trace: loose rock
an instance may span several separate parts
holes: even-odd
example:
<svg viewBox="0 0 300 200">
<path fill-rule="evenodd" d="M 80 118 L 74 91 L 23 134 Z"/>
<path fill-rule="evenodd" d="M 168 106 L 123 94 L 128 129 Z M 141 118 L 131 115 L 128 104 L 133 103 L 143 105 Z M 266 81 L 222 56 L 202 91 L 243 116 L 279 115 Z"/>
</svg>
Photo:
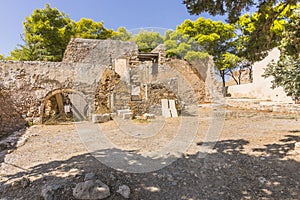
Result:
<svg viewBox="0 0 300 200">
<path fill-rule="evenodd" d="M 77 184 L 73 191 L 73 195 L 75 198 L 82 199 L 103 199 L 109 196 L 110 196 L 110 190 L 108 186 L 99 180 L 94 181 L 92 180 L 87 180 L 89 181 L 82 182 Z"/>
<path fill-rule="evenodd" d="M 121 185 L 117 191 L 120 195 L 121 194 L 124 198 L 128 199 L 130 194 L 130 188 L 126 185 Z"/>
<path fill-rule="evenodd" d="M 64 186 L 62 185 L 54 184 L 52 185 L 45 185 L 42 190 L 41 195 L 44 199 L 45 200 L 53 200 L 57 199 L 60 195 L 60 191 L 64 189 Z"/>
<path fill-rule="evenodd" d="M 87 173 L 85 176 L 84 181 L 92 180 L 96 180 L 96 177 L 94 173 Z"/>
</svg>

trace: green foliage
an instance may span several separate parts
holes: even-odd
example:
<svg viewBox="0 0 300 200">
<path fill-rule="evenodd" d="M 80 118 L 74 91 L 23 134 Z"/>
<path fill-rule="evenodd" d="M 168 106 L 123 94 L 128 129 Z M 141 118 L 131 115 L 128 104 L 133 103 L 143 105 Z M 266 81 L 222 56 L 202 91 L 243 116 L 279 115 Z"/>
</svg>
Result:
<svg viewBox="0 0 300 200">
<path fill-rule="evenodd" d="M 227 52 L 226 52 L 221 55 L 221 56 L 217 58 L 216 63 L 217 66 L 221 66 L 218 68 L 221 70 L 231 70 L 237 67 L 239 62 L 241 62 L 241 58 L 240 58 L 237 56 L 231 53 Z"/>
<path fill-rule="evenodd" d="M 158 45 L 163 43 L 163 38 L 159 33 L 155 32 L 146 31 L 142 31 L 132 37 L 131 41 L 132 41 L 136 42 L 138 46 L 140 51 L 145 52 L 149 52 L 151 51 L 158 46 Z"/>
<path fill-rule="evenodd" d="M 5 60 L 5 59 L 4 55 L 0 54 L 0 60 Z"/>
<path fill-rule="evenodd" d="M 282 38 L 282 34 L 286 23 L 286 17 L 290 17 L 291 12 L 296 6 L 287 5 L 280 3 L 275 6 L 268 7 L 267 5 L 261 6 L 259 11 L 251 15 L 247 14 L 240 17 L 236 24 L 237 29 L 240 30 L 241 34 L 237 40 L 239 55 L 246 58 L 250 61 L 253 62 L 261 60 L 267 55 L 267 51 L 279 45 Z"/>
<path fill-rule="evenodd" d="M 165 39 L 164 44 L 166 49 L 167 57 L 172 57 L 183 58 L 187 59 L 186 55 L 190 52 L 204 51 L 204 49 L 200 46 L 198 42 L 195 41 L 195 39 L 187 34 L 185 34 L 181 33 L 177 30 L 173 31 L 167 31 L 164 37 Z"/>
<path fill-rule="evenodd" d="M 230 24 L 223 23 L 220 21 L 213 21 L 209 19 L 199 18 L 195 21 L 185 20 L 182 24 L 177 27 L 175 31 L 168 31 L 165 36 L 165 41 L 164 43 L 167 50 L 167 56 L 176 56 L 180 58 L 184 58 L 190 61 L 198 59 L 204 59 L 208 57 L 208 55 L 212 55 L 214 59 L 216 66 L 218 69 L 223 80 L 223 84 L 225 87 L 225 77 L 228 73 L 228 68 L 234 68 L 238 64 L 237 59 L 238 57 L 233 54 L 235 48 L 235 44 L 233 41 L 236 35 L 234 26 Z"/>
<path fill-rule="evenodd" d="M 191 51 L 187 52 L 184 58 L 189 61 L 205 60 L 206 59 L 210 56 L 209 55 L 207 52 L 202 52 Z"/>
<path fill-rule="evenodd" d="M 63 57 L 64 52 L 68 43 L 70 39 L 74 34 L 74 22 L 66 15 L 62 12 L 59 12 L 56 8 L 52 8 L 47 3 L 44 9 L 35 9 L 31 16 L 27 17 L 24 23 L 24 38 L 25 45 L 21 45 L 20 47 L 15 49 L 11 54 L 11 59 L 24 60 L 30 60 L 53 61 L 61 61 Z"/>
<path fill-rule="evenodd" d="M 291 56 L 282 56 L 279 62 L 270 64 L 267 67 L 264 75 L 265 77 L 272 76 L 274 77 L 273 84 L 273 88 L 280 86 L 282 86 L 287 94 L 287 95 L 292 97 L 295 100 L 299 100 L 300 94 L 300 58 L 295 59 Z"/>
<path fill-rule="evenodd" d="M 282 38 L 280 49 L 282 53 L 282 55 L 288 55 L 294 57 L 295 59 L 299 58 L 300 50 L 300 4 L 297 9 L 298 10 L 295 10 L 294 14 L 290 16 L 290 20 L 285 25 L 285 30 L 283 34 L 283 40 Z"/>
<path fill-rule="evenodd" d="M 209 19 L 205 19 L 201 17 L 196 20 L 197 21 L 186 20 L 180 25 L 175 30 L 184 35 L 188 35 L 191 38 L 198 43 L 198 45 L 205 49 L 209 54 L 214 55 L 224 51 L 223 49 L 227 47 L 229 41 L 235 37 L 235 29 L 233 25 L 223 23 L 220 21 L 213 21 Z"/>
<path fill-rule="evenodd" d="M 280 47 L 281 53 L 280 60 L 276 63 L 272 63 L 267 66 L 264 76 L 267 77 L 271 76 L 274 77 L 273 83 L 273 87 L 282 86 L 287 94 L 287 95 L 291 96 L 294 100 L 299 100 L 300 96 L 300 46 L 299 42 L 300 34 L 300 18 L 299 7 L 291 17 L 290 16 L 289 22 L 285 24 L 285 30 L 283 33 L 284 37 L 281 43 Z"/>
<path fill-rule="evenodd" d="M 24 45 L 19 45 L 12 51 L 7 59 L 11 60 L 32 61 L 30 60 L 47 61 L 61 61 L 65 50 L 69 42 L 72 37 L 77 37 L 91 39 L 104 39 L 111 38 L 115 34 L 114 31 L 104 28 L 103 22 L 95 22 L 90 19 L 83 18 L 76 22 L 70 19 L 69 16 L 59 11 L 55 8 L 51 8 L 49 4 L 46 4 L 44 9 L 36 9 L 28 18 L 27 16 L 24 25 L 24 32 L 23 37 Z"/>
<path fill-rule="evenodd" d="M 281 39 L 281 35 L 283 30 L 283 25 L 293 12 L 296 7 L 298 0 L 238 0 L 218 0 L 214 1 L 192 0 L 184 0 L 183 2 L 186 6 L 189 12 L 197 15 L 204 12 L 208 12 L 212 15 L 223 15 L 227 14 L 227 20 L 231 23 L 236 23 L 239 30 L 240 28 L 241 35 L 236 42 L 238 48 L 239 56 L 244 57 L 253 62 L 261 60 L 267 55 L 267 51 L 278 45 Z M 241 16 L 241 14 L 250 8 L 255 6 L 257 7 L 257 12 L 251 16 L 248 14 Z"/>
<path fill-rule="evenodd" d="M 131 33 L 130 33 L 126 30 L 127 29 L 123 27 L 119 27 L 117 31 L 113 33 L 113 35 L 111 39 L 117 40 L 126 41 L 130 40 L 132 36 L 131 37 Z"/>
<path fill-rule="evenodd" d="M 264 10 L 265 12 L 265 8 L 270 8 L 274 6 L 279 2 L 284 6 L 291 6 L 295 5 L 299 1 L 297 0 L 284 0 L 280 1 L 276 0 L 217 0 L 213 1 L 197 0 L 183 0 L 183 4 L 185 4 L 187 9 L 190 14 L 194 14 L 198 15 L 204 12 L 208 12 L 210 14 L 214 16 L 217 15 L 223 15 L 227 14 L 228 18 L 228 22 L 233 23 L 237 21 L 242 12 L 249 10 L 252 7 L 256 5 L 258 7 L 259 13 L 263 13 Z"/>
<path fill-rule="evenodd" d="M 96 22 L 91 19 L 81 18 L 77 23 L 76 21 L 76 26 L 75 37 L 79 38 L 92 39 L 106 39 L 112 37 L 113 33 L 114 34 L 113 30 L 104 29 L 103 22 Z"/>
</svg>

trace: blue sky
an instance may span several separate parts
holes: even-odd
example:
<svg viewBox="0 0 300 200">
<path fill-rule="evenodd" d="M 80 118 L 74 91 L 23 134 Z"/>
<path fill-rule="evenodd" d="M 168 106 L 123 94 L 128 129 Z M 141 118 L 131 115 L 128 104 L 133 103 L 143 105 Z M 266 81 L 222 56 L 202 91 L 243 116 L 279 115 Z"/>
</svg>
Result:
<svg viewBox="0 0 300 200">
<path fill-rule="evenodd" d="M 174 29 L 186 19 L 196 20 L 199 16 L 190 16 L 181 0 L 98 0 L 75 0 L 71 1 L 57 0 L 50 0 L 46 1 L 42 0 L 0 0 L 1 5 L 0 10 L 0 25 L 1 29 L 0 34 L 0 54 L 9 55 L 9 52 L 22 42 L 20 35 L 23 31 L 23 24 L 26 16 L 30 16 L 35 9 L 44 8 L 45 4 L 49 3 L 51 7 L 55 7 L 59 10 L 69 15 L 71 19 L 77 21 L 81 18 L 90 18 L 96 21 L 103 21 L 105 27 L 116 30 L 117 28 L 122 26 L 127 28 L 128 30 L 146 27 L 157 27 L 169 29 Z M 204 14 L 200 16 L 208 18 L 209 15 Z M 220 19 L 216 17 L 212 20 Z"/>
</svg>

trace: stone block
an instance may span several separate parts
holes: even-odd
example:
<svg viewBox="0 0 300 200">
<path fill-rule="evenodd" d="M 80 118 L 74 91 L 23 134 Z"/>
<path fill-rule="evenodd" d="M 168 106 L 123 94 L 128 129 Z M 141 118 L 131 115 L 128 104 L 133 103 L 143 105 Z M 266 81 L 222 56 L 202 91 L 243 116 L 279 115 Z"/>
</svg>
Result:
<svg viewBox="0 0 300 200">
<path fill-rule="evenodd" d="M 110 117 L 113 118 L 117 116 L 117 114 L 115 113 L 110 113 Z"/>
<path fill-rule="evenodd" d="M 130 110 L 129 109 L 126 109 L 122 110 L 117 110 L 117 113 L 118 117 L 123 117 L 123 114 L 126 113 L 130 113 Z"/>
<path fill-rule="evenodd" d="M 110 114 L 93 114 L 92 117 L 92 122 L 95 123 L 101 123 L 106 122 L 110 120 Z"/>
<path fill-rule="evenodd" d="M 169 109 L 168 100 L 166 99 L 161 99 L 162 107 L 162 115 L 165 117 L 171 117 L 171 114 Z"/>
<path fill-rule="evenodd" d="M 169 100 L 169 104 L 172 117 L 178 117 L 178 114 L 176 109 L 175 100 Z"/>
<path fill-rule="evenodd" d="M 155 119 L 155 115 L 154 114 L 146 113 L 144 115 L 143 113 L 143 118 L 146 119 Z"/>
<path fill-rule="evenodd" d="M 123 113 L 123 119 L 132 119 L 133 115 L 131 112 L 126 112 L 128 113 Z"/>
</svg>

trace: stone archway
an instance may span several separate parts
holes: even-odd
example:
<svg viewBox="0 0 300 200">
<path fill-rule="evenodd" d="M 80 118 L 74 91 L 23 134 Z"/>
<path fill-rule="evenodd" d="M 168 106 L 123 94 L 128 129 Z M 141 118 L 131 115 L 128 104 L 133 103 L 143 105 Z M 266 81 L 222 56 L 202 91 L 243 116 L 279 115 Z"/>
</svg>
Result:
<svg viewBox="0 0 300 200">
<path fill-rule="evenodd" d="M 57 121 L 82 121 L 86 120 L 89 115 L 89 108 L 90 106 L 87 100 L 87 96 L 82 93 L 73 89 L 66 88 L 64 89 L 60 89 L 54 90 L 48 93 L 42 102 L 40 106 L 40 122 L 43 123 L 50 119 L 57 119 Z"/>
</svg>

